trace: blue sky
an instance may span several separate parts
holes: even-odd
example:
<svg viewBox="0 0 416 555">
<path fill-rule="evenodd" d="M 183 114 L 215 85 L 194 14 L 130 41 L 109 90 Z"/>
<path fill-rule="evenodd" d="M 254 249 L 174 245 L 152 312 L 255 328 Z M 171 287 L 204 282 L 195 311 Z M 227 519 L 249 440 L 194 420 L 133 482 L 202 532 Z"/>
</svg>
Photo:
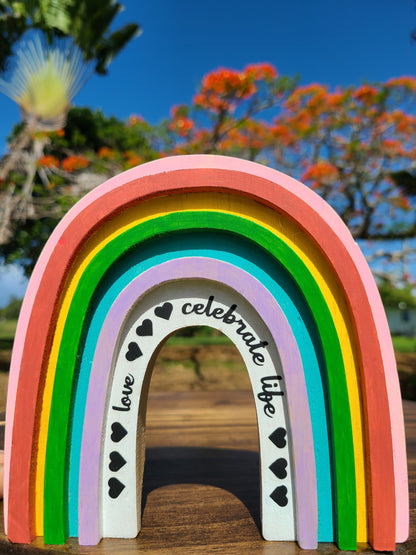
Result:
<svg viewBox="0 0 416 555">
<path fill-rule="evenodd" d="M 268 0 L 251 1 L 239 0 L 156 0 L 148 2 L 124 1 L 127 10 L 119 17 L 120 22 L 137 20 L 142 26 L 143 32 L 112 65 L 107 78 L 94 77 L 76 99 L 76 103 L 101 107 L 104 112 L 126 117 L 132 113 L 139 113 L 154 124 L 168 114 L 172 105 L 190 101 L 204 74 L 220 66 L 242 69 L 247 63 L 272 62 L 281 74 L 300 75 L 304 84 L 316 81 L 334 85 L 358 84 L 364 80 L 381 81 L 397 75 L 414 74 L 416 69 L 416 44 L 411 44 L 410 33 L 416 26 L 416 3 L 412 0 L 294 0 L 290 1 Z"/>
<path fill-rule="evenodd" d="M 339 85 L 358 84 L 364 81 L 382 81 L 394 76 L 416 74 L 416 43 L 411 43 L 410 34 L 416 27 L 416 2 L 412 0 L 260 0 L 256 2 L 245 0 L 157 0 L 143 2 L 132 0 L 121 0 L 126 9 L 115 20 L 116 26 L 133 21 L 141 25 L 143 32 L 113 62 L 106 77 L 93 76 L 74 100 L 76 105 L 102 109 L 105 114 L 125 118 L 132 114 L 140 114 L 151 123 L 157 123 L 169 114 L 170 107 L 175 104 L 190 102 L 204 74 L 221 66 L 239 69 L 249 63 L 272 62 L 281 74 L 300 75 L 302 83 L 320 82 L 335 86 Z M 6 138 L 12 127 L 20 118 L 18 108 L 6 97 L 0 94 L 0 150 L 4 152 Z"/>
<path fill-rule="evenodd" d="M 416 74 L 416 44 L 411 41 L 410 34 L 416 27 L 416 0 L 260 0 L 256 2 L 245 0 L 157 0 L 143 2 L 132 0 L 120 0 L 126 9 L 115 20 L 116 26 L 129 22 L 138 22 L 144 31 L 111 64 L 108 75 L 104 77 L 93 76 L 73 101 L 77 106 L 88 106 L 123 119 L 132 114 L 140 114 L 151 123 L 157 123 L 169 114 L 172 105 L 190 102 L 204 74 L 219 67 L 241 68 L 249 63 L 272 62 L 280 73 L 292 76 L 299 75 L 302 83 L 321 82 L 331 86 L 383 81 L 395 76 Z M 13 101 L 0 94 L 0 154 L 6 150 L 6 138 L 14 124 L 20 120 L 19 112 Z M 6 288 L 0 271 L 0 307 L 10 291 L 10 285 Z"/>
</svg>

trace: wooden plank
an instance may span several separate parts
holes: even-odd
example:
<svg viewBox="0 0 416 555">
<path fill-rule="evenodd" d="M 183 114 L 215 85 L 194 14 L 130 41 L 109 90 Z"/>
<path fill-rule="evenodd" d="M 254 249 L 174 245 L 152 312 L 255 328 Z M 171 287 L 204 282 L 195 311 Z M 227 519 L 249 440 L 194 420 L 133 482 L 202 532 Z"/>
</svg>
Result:
<svg viewBox="0 0 416 555">
<path fill-rule="evenodd" d="M 235 555 L 243 553 L 266 553 L 270 555 L 300 555 L 305 552 L 292 542 L 267 542 L 262 539 L 259 529 L 260 519 L 258 497 L 259 482 L 249 479 L 256 471 L 258 463 L 258 446 L 256 416 L 252 395 L 249 391 L 205 392 L 154 392 L 150 391 L 146 436 L 147 458 L 144 480 L 144 509 L 141 532 L 136 540 L 106 539 L 93 548 L 80 547 L 75 539 L 69 539 L 65 546 L 45 546 L 39 537 L 29 547 L 10 543 L 4 532 L 2 514 L 4 504 L 0 501 L 0 551 L 17 555 L 49 553 L 100 554 L 113 555 L 132 555 L 138 552 L 185 555 L 220 552 Z M 395 555 L 413 555 L 416 551 L 416 419 L 416 402 L 403 401 L 406 428 L 411 512 L 409 539 L 395 549 Z M 316 555 L 335 555 L 340 551 L 332 544 L 319 544 Z M 359 544 L 359 552 L 371 555 L 376 553 L 367 544 Z M 240 472 L 235 472 L 236 463 L 240 468 Z"/>
</svg>

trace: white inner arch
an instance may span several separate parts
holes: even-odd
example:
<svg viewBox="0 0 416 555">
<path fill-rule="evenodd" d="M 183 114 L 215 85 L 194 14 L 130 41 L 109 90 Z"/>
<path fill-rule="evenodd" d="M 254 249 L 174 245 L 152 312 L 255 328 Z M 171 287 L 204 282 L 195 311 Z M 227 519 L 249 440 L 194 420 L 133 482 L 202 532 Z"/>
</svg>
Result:
<svg viewBox="0 0 416 555">
<path fill-rule="evenodd" d="M 232 340 L 245 362 L 253 388 L 259 431 L 261 483 L 261 503 L 263 534 L 266 539 L 292 541 L 296 539 L 294 488 L 292 481 L 291 436 L 287 413 L 283 371 L 275 344 L 269 330 L 253 307 L 240 295 L 228 287 L 214 281 L 195 279 L 170 282 L 154 289 L 136 303 L 120 330 L 117 346 L 114 353 L 102 443 L 101 482 L 102 537 L 136 537 L 140 529 L 141 496 L 145 449 L 144 438 L 147 395 L 153 366 L 158 353 L 166 338 L 178 330 L 190 326 L 208 326 L 218 329 Z M 277 429 L 283 436 L 273 443 L 269 438 Z M 276 461 L 285 466 L 276 472 Z M 274 463 L 274 472 L 269 468 Z"/>
</svg>

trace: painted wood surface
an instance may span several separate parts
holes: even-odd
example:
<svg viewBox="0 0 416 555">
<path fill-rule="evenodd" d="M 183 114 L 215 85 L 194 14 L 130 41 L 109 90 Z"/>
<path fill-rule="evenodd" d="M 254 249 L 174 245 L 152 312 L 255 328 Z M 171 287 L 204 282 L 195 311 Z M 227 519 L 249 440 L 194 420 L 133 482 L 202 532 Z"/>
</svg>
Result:
<svg viewBox="0 0 416 555">
<path fill-rule="evenodd" d="M 65 315 L 65 320 L 66 322 L 67 318 Z M 54 527 L 55 529 L 55 526 Z"/>
<path fill-rule="evenodd" d="M 301 362 L 296 343 L 283 312 L 263 286 L 244 272 L 226 263 L 202 258 L 186 258 L 169 262 L 146 272 L 137 278 L 122 292 L 110 311 L 103 327 L 97 347 L 98 357 L 94 360 L 91 378 L 92 385 L 87 402 L 85 428 L 81 458 L 80 505 L 90 511 L 89 519 L 80 514 L 80 541 L 96 527 L 91 527 L 91 519 L 98 514 L 97 492 L 99 484 L 95 481 L 98 475 L 99 455 L 101 432 L 99 424 L 103 417 L 103 395 L 110 371 L 111 353 L 116 343 L 120 326 L 129 313 L 132 305 L 145 288 L 150 289 L 169 276 L 169 280 L 182 280 L 194 276 L 217 280 L 221 275 L 221 282 L 228 285 L 238 293 L 238 311 L 244 308 L 243 296 L 257 311 L 264 323 L 256 316 L 256 328 L 263 326 L 263 334 L 268 329 L 272 330 L 269 346 L 276 345 L 281 360 L 286 389 L 294 459 L 293 465 L 297 496 L 298 529 L 295 536 L 303 547 L 317 545 L 317 513 L 316 480 L 313 454 L 313 444 L 306 390 Z M 286 443 L 283 437 L 273 443 L 269 436 L 276 437 L 276 430 L 282 431 L 287 426 L 277 426 L 272 415 L 265 411 L 264 397 L 258 389 L 258 363 L 263 361 L 253 353 L 249 353 L 233 330 L 234 318 L 230 315 L 227 322 L 222 321 L 220 328 L 235 341 L 246 363 L 253 385 L 253 390 L 258 408 L 259 434 L 262 453 L 274 453 L 285 446 L 280 443 Z M 263 486 L 263 532 L 268 539 L 278 539 L 277 518 L 274 500 L 267 495 L 267 485 Z M 174 294 L 182 285 L 168 283 L 166 287 L 155 292 L 139 303 L 152 308 L 155 299 L 180 297 L 178 293 Z M 262 467 L 262 475 L 265 480 L 273 475 L 267 469 L 274 461 L 268 461 Z M 215 298 L 222 298 L 217 284 L 205 283 L 205 289 L 216 291 Z M 165 322 L 166 329 L 159 341 L 176 328 L 177 324 L 168 325 L 169 320 Z M 193 318 L 189 319 L 190 314 L 186 314 L 185 320 L 196 324 L 202 314 L 192 313 Z M 204 325 L 220 325 L 211 315 Z M 292 534 L 291 527 L 286 522 L 287 530 L 283 534 Z M 254 320 L 246 306 L 247 317 Z M 306 401 L 306 410 L 299 409 Z M 192 283 L 184 286 L 191 291 Z M 189 312 L 189 301 L 184 308 Z M 302 442 L 296 438 L 302 433 Z M 139 309 L 140 319 L 145 317 Z M 85 498 L 91 490 L 91 498 Z M 130 319 L 137 319 L 136 313 Z"/>
<path fill-rule="evenodd" d="M 379 438 L 378 427 L 385 431 L 389 429 L 390 423 L 384 407 L 389 406 L 392 414 L 393 436 L 397 458 L 395 477 L 399 514 L 406 516 L 405 490 L 406 472 L 400 472 L 403 468 L 403 435 L 400 403 L 392 402 L 398 398 L 397 378 L 394 374 L 394 360 L 383 311 L 373 282 L 365 283 L 370 275 L 361 255 L 332 214 L 317 210 L 322 206 L 307 193 L 301 195 L 295 182 L 262 169 L 257 170 L 256 179 L 244 173 L 249 167 L 241 163 L 236 171 L 237 163 L 217 161 L 221 168 L 216 170 L 189 170 L 196 163 L 210 165 L 213 159 L 198 158 L 188 162 L 188 171 L 177 170 L 173 181 L 161 185 L 162 175 L 155 176 L 153 180 L 159 184 L 152 189 L 152 177 L 142 177 L 140 190 L 144 192 L 141 198 L 167 190 L 178 191 L 187 187 L 191 190 L 210 187 L 219 190 L 233 190 L 230 173 L 239 181 L 238 191 L 267 203 L 278 208 L 299 223 L 302 229 L 314 239 L 328 258 L 341 284 L 353 314 L 362 361 L 361 370 L 365 395 L 371 397 L 376 390 L 380 393 L 376 402 L 376 394 L 364 403 L 366 411 L 367 439 L 370 450 L 374 455 L 371 472 L 374 477 L 371 512 L 373 521 L 370 530 L 373 541 L 376 536 L 378 546 L 392 545 L 392 527 L 385 526 L 394 516 L 394 487 L 384 482 L 384 487 L 377 490 L 377 481 L 387 477 L 393 469 L 392 450 Z M 120 209 L 121 205 L 110 200 L 116 200 L 117 194 L 111 199 L 111 186 L 115 194 L 120 181 L 115 180 L 112 184 L 101 189 L 102 197 L 90 196 L 62 225 L 52 239 L 39 267 L 42 269 L 42 262 L 55 263 L 48 257 L 59 243 L 59 252 L 66 250 L 61 262 L 67 257 L 67 263 L 62 266 L 68 269 L 82 242 L 80 235 L 76 236 L 76 230 L 67 234 L 71 225 L 82 213 L 82 217 L 89 215 L 87 229 L 92 230 L 116 208 Z M 23 456 L 21 465 L 8 464 L 7 469 L 29 476 L 28 449 L 21 446 L 28 439 L 30 453 L 34 424 L 34 416 L 31 412 L 36 406 L 36 396 L 24 393 L 28 388 L 17 388 L 17 382 L 13 376 L 10 389 L 10 397 L 16 400 L 16 410 L 13 402 L 9 412 L 11 425 L 23 429 L 23 417 L 28 416 L 25 423 L 29 437 L 17 439 L 16 454 L 21 447 Z M 31 308 L 38 290 L 48 285 L 49 295 L 55 288 L 57 299 L 65 276 L 43 278 L 44 272 L 37 270 L 29 291 L 21 322 L 14 361 L 15 369 L 24 351 L 22 338 L 28 330 L 30 337 L 37 337 L 30 346 L 44 345 L 43 352 L 48 344 L 41 332 L 38 337 L 32 335 L 35 318 Z M 29 512 L 25 508 L 18 523 L 14 520 L 16 512 L 12 508 L 8 522 L 27 537 L 30 526 Z M 138 197 L 135 179 L 141 175 L 139 170 L 130 184 L 124 182 L 122 205 L 127 206 Z M 28 363 L 23 355 L 22 364 L 14 374 L 22 377 L 22 382 L 29 380 L 26 368 Z M 22 493 L 29 490 L 28 480 L 24 479 L 17 485 L 12 479 L 10 484 Z M 404 535 L 407 519 L 398 519 L 397 534 L 398 539 Z M 172 162 L 171 168 L 184 167 L 184 160 Z M 40 370 L 35 370 L 34 383 L 36 390 L 40 377 Z M 89 212 L 91 199 L 95 205 L 95 215 Z M 43 315 L 53 314 L 48 304 Z M 364 351 L 362 343 L 367 342 L 372 348 Z M 367 340 L 363 339 L 365 332 L 362 322 L 366 322 Z M 102 203 L 103 212 L 98 205 L 105 196 L 106 202 Z M 12 494 L 9 499 L 14 501 L 20 496 Z M 26 410 L 19 411 L 26 400 Z M 154 171 L 160 171 L 164 164 L 157 167 Z M 278 191 L 274 197 L 270 190 Z"/>
</svg>

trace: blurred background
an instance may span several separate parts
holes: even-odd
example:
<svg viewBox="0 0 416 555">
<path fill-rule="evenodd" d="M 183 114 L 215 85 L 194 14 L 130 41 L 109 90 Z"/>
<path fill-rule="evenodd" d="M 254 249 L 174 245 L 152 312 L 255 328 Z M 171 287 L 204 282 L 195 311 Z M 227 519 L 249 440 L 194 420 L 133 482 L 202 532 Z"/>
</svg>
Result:
<svg viewBox="0 0 416 555">
<path fill-rule="evenodd" d="M 280 2 L 275 0 L 241 1 L 156 0 L 149 2 L 92 0 L 0 1 L 0 366 L 2 383 L 6 384 L 15 326 L 26 285 L 41 250 L 58 221 L 81 196 L 110 177 L 132 167 L 165 156 L 193 153 L 225 154 L 269 165 L 300 180 L 328 201 L 344 221 L 365 254 L 376 279 L 387 312 L 396 351 L 403 397 L 416 400 L 416 143 L 416 40 L 416 3 L 412 0 L 393 2 L 386 0 L 330 0 Z M 233 344 L 212 329 L 188 329 L 172 338 L 161 353 L 152 387 L 177 389 L 250 388 L 243 363 Z M 5 385 L 1 386 L 0 410 L 4 406 Z"/>
</svg>

